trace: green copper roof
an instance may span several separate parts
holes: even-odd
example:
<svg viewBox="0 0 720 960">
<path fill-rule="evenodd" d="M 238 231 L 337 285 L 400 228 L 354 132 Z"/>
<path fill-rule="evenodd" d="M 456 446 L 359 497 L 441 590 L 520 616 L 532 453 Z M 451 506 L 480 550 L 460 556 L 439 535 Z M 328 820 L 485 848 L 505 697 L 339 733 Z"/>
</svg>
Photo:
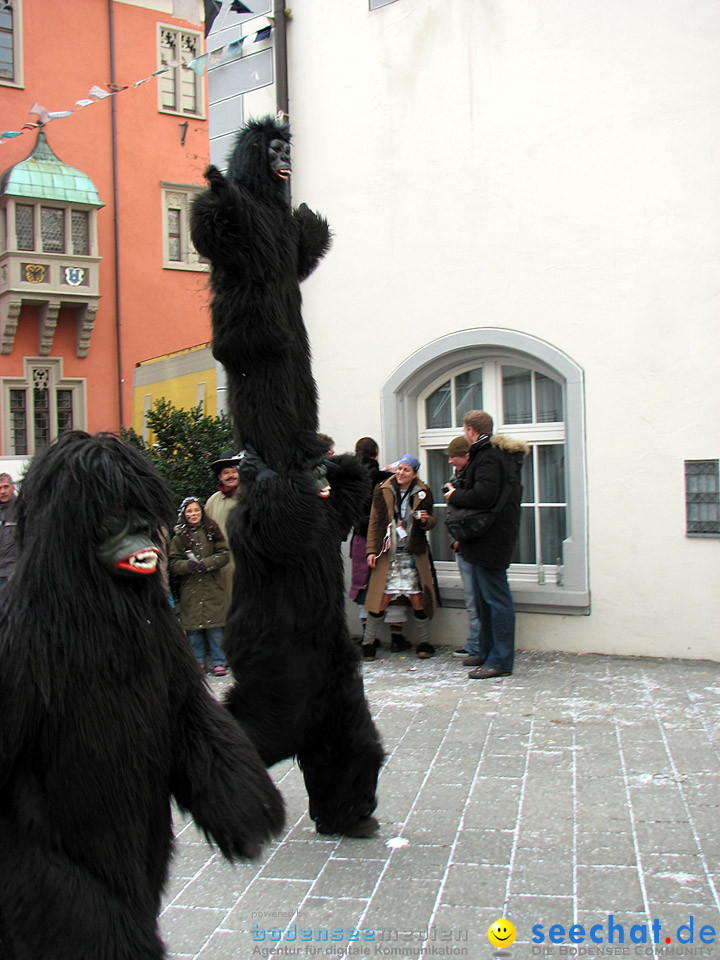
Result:
<svg viewBox="0 0 720 960">
<path fill-rule="evenodd" d="M 103 206 L 93 182 L 86 174 L 63 163 L 53 152 L 48 143 L 42 127 L 38 132 L 35 145 L 28 157 L 4 171 L 0 179 L 0 195 L 5 195 L 92 205 L 98 207 Z"/>
</svg>

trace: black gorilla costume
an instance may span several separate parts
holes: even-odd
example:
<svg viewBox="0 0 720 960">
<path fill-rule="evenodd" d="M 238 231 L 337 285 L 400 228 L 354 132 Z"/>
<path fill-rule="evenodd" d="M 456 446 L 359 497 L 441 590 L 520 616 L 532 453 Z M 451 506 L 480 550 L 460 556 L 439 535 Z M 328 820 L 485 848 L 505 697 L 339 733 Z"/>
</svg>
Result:
<svg viewBox="0 0 720 960">
<path fill-rule="evenodd" d="M 311 813 L 319 832 L 366 836 L 375 832 L 376 782 L 384 754 L 365 699 L 357 650 L 350 640 L 344 612 L 343 570 L 339 546 L 367 495 L 365 472 L 354 457 L 346 454 L 324 462 L 317 434 L 317 397 L 306 330 L 302 319 L 299 283 L 309 275 L 330 246 L 329 224 L 303 205 L 292 211 L 285 191 L 290 174 L 289 129 L 269 118 L 250 122 L 238 135 L 226 178 L 212 166 L 206 173 L 210 188 L 194 200 L 191 221 L 193 241 L 199 252 L 211 261 L 213 352 L 227 370 L 231 415 L 243 453 L 239 506 L 229 515 L 229 541 L 236 563 L 232 603 L 224 634 L 224 647 L 235 681 L 226 701 L 268 765 L 295 755 L 304 773 Z"/>
<path fill-rule="evenodd" d="M 155 922 L 172 847 L 171 794 L 230 860 L 253 855 L 284 823 L 283 803 L 253 745 L 225 709 L 210 695 L 156 573 L 157 551 L 150 537 L 161 525 L 171 526 L 174 512 L 169 490 L 143 455 L 114 436 L 71 432 L 35 458 L 21 486 L 18 505 L 19 562 L 3 594 L 0 615 L 0 957 L 4 960 L 158 960 L 165 955 Z"/>
</svg>

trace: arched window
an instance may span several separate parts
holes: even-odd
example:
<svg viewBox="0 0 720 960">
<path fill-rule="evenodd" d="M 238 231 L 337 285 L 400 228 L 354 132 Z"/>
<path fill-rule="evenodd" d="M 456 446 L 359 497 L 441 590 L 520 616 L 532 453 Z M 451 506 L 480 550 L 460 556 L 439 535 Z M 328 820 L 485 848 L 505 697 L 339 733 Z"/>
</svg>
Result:
<svg viewBox="0 0 720 960">
<path fill-rule="evenodd" d="M 432 489 L 440 521 L 430 537 L 444 599 L 460 598 L 457 570 L 444 525 L 445 504 L 441 489 L 452 473 L 445 454 L 449 441 L 462 433 L 463 417 L 469 409 L 484 409 L 493 416 L 496 431 L 527 441 L 531 451 L 524 463 L 522 478 L 523 490 L 520 534 L 508 576 L 520 609 L 556 609 L 563 612 L 587 612 L 589 606 L 585 474 L 583 383 L 581 368 L 548 343 L 515 331 L 483 328 L 458 332 L 427 345 L 402 364 L 387 382 L 383 395 L 385 433 L 383 439 L 388 457 L 416 451 L 422 463 L 421 473 Z"/>
</svg>

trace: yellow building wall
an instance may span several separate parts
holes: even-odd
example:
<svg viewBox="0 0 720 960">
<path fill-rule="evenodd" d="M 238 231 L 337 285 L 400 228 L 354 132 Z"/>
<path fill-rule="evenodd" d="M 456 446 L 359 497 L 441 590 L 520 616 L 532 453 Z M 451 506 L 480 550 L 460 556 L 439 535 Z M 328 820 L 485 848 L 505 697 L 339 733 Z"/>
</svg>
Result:
<svg viewBox="0 0 720 960">
<path fill-rule="evenodd" d="M 153 443 L 154 437 L 145 424 L 145 414 L 158 399 L 165 398 L 177 408 L 190 409 L 202 401 L 202 414 L 213 417 L 217 415 L 217 381 L 215 365 L 209 345 L 204 344 L 144 361 L 136 365 L 133 380 L 133 401 L 132 422 L 134 430 L 145 438 L 146 442 Z"/>
</svg>

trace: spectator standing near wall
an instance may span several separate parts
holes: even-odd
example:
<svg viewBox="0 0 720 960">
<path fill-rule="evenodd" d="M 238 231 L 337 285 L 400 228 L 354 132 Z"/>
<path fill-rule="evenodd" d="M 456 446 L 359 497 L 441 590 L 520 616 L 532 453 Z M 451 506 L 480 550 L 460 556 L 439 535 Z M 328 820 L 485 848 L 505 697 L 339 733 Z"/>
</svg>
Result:
<svg viewBox="0 0 720 960">
<path fill-rule="evenodd" d="M 371 490 L 363 507 L 362 516 L 354 526 L 350 543 L 351 569 L 351 580 L 349 596 L 358 606 L 362 629 L 361 642 L 364 635 L 366 623 L 365 596 L 369 573 L 366 546 L 373 492 L 377 485 L 392 477 L 392 472 L 380 470 L 378 461 L 379 447 L 372 437 L 362 437 L 355 443 L 355 453 L 368 475 L 371 485 Z M 400 632 L 402 635 L 402 628 L 400 624 Z M 408 642 L 407 649 L 411 646 Z"/>
<path fill-rule="evenodd" d="M 204 508 L 204 515 L 218 525 L 227 544 L 228 541 L 227 523 L 230 514 L 236 505 L 239 492 L 239 476 L 237 468 L 238 459 L 230 452 L 225 452 L 210 465 L 218 480 L 218 490 L 208 498 Z M 228 553 L 229 559 L 227 564 L 221 571 L 222 579 L 225 595 L 225 610 L 223 616 L 224 620 L 230 605 L 235 565 L 232 554 Z"/>
<path fill-rule="evenodd" d="M 3 472 L 0 476 L 0 589 L 14 572 L 18 551 L 16 539 L 16 519 L 17 499 L 14 482 L 11 476 Z"/>
<path fill-rule="evenodd" d="M 204 515 L 200 502 L 195 497 L 187 497 L 181 505 L 176 531 L 169 548 L 169 567 L 171 572 L 181 579 L 179 613 L 180 623 L 185 630 L 201 669 L 205 669 L 206 656 L 208 651 L 214 676 L 224 676 L 227 672 L 224 655 L 221 648 L 222 629 L 225 622 L 224 589 L 221 577 L 223 568 L 228 564 L 229 551 L 218 525 Z"/>
<path fill-rule="evenodd" d="M 374 491 L 366 544 L 367 564 L 371 571 L 366 596 L 367 619 L 363 645 L 363 658 L 369 660 L 374 659 L 376 637 L 384 612 L 392 600 L 399 596 L 407 596 L 413 609 L 418 640 L 417 654 L 421 659 L 434 655 L 435 649 L 429 641 L 430 631 L 429 624 L 438 603 L 431 556 L 425 533 L 436 526 L 431 489 L 418 478 L 419 460 L 406 453 L 398 462 L 396 473 L 392 478 L 379 485 Z M 391 641 L 391 650 L 398 649 Z M 407 640 L 400 649 L 406 649 Z"/>
<path fill-rule="evenodd" d="M 480 538 L 459 540 L 459 553 L 470 564 L 481 623 L 479 655 L 483 663 L 468 674 L 470 679 L 486 679 L 513 674 L 515 635 L 515 609 L 507 578 L 507 571 L 519 532 L 522 487 L 520 481 L 522 459 L 529 451 L 526 443 L 501 435 L 493 436 L 493 419 L 484 411 L 473 410 L 465 414 L 463 432 L 470 446 L 469 461 L 463 473 L 462 487 L 446 484 L 445 500 L 454 507 L 490 512 L 495 507 L 509 483 L 507 500 L 487 532 Z"/>
<path fill-rule="evenodd" d="M 480 635 L 481 625 L 475 595 L 475 590 L 471 565 L 459 552 L 459 544 L 456 540 L 453 545 L 461 578 L 465 605 L 469 620 L 469 634 L 464 647 L 453 650 L 453 655 L 463 658 L 462 662 L 464 666 L 481 666 L 485 660 L 480 654 Z M 454 471 L 451 483 L 456 487 L 462 487 L 464 471 L 469 461 L 470 445 L 464 435 L 453 439 L 447 448 L 448 460 Z"/>
</svg>

